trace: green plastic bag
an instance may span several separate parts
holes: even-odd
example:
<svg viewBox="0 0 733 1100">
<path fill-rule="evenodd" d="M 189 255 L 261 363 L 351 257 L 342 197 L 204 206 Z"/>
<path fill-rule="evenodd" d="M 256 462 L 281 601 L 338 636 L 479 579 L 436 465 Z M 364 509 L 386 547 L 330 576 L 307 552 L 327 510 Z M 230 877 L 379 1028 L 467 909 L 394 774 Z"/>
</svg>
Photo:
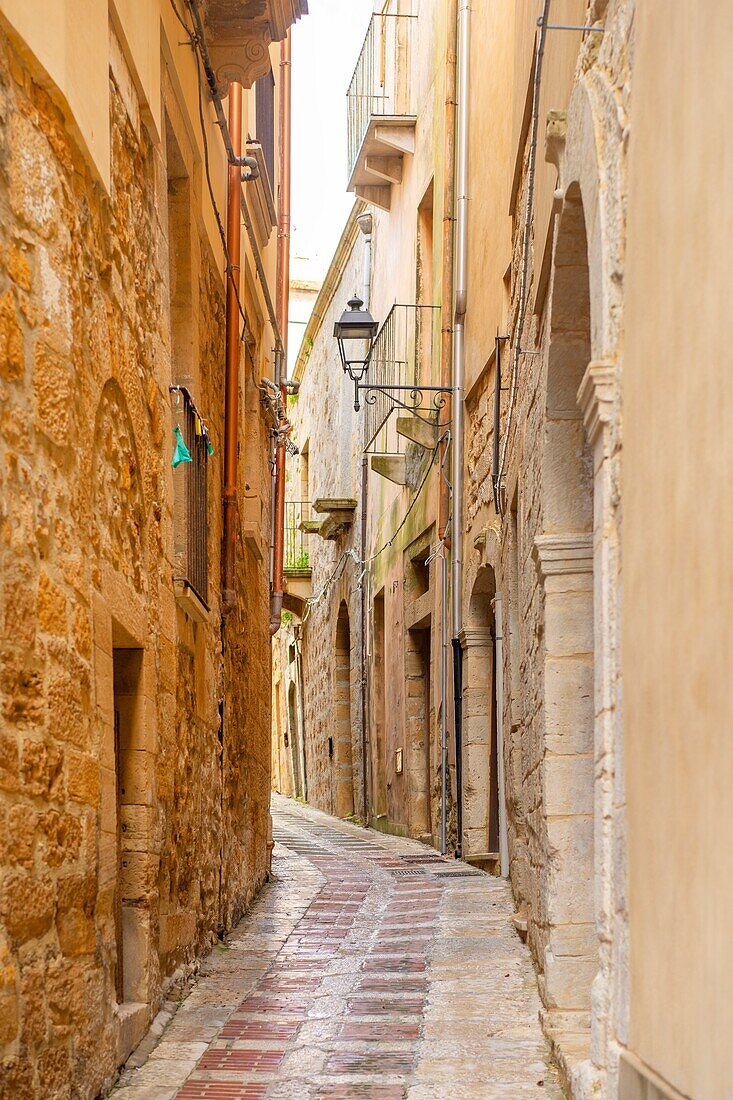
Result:
<svg viewBox="0 0 733 1100">
<path fill-rule="evenodd" d="M 171 464 L 174 469 L 181 463 L 192 462 L 192 457 L 185 443 L 179 424 L 174 429 L 174 435 L 176 440 L 176 444 Z"/>
</svg>

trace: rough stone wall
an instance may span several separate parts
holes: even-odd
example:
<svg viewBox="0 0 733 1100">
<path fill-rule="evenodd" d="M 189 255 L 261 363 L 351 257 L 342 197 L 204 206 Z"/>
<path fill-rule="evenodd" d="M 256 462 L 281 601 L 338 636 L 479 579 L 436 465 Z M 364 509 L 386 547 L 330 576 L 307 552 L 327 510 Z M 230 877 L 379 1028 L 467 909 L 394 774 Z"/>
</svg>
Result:
<svg viewBox="0 0 733 1100">
<path fill-rule="evenodd" d="M 304 726 L 308 799 L 314 806 L 336 814 L 337 759 L 336 686 L 336 627 L 342 601 L 347 604 L 350 636 L 350 709 L 353 804 L 357 815 L 363 812 L 362 776 L 361 703 L 359 677 L 360 601 L 356 583 L 359 572 L 352 558 L 344 557 L 351 551 L 359 556 L 361 515 L 359 506 L 353 514 L 353 523 L 333 542 L 310 534 L 307 543 L 314 596 L 320 592 L 338 567 L 336 578 L 327 595 L 310 609 L 303 633 Z M 292 416 L 295 440 L 301 447 L 309 443 L 310 501 L 320 498 L 360 498 L 359 444 L 361 423 L 353 408 L 352 392 L 338 362 L 338 351 L 332 335 L 334 322 L 355 287 L 361 285 L 362 247 L 357 236 L 342 276 L 310 354 Z M 333 755 L 329 755 L 329 738 L 333 738 Z"/>
<path fill-rule="evenodd" d="M 2 1098 L 96 1096 L 157 1010 L 165 977 L 206 947 L 219 929 L 234 920 L 264 876 L 269 782 L 269 667 L 267 592 L 263 569 L 239 546 L 238 588 L 247 605 L 225 629 L 226 657 L 222 660 L 218 607 L 223 336 L 223 290 L 220 277 L 201 244 L 200 404 L 210 416 L 215 456 L 209 468 L 210 617 L 195 625 L 176 607 L 173 591 L 173 483 L 169 385 L 171 370 L 167 285 L 166 177 L 162 154 L 129 118 L 114 82 L 110 86 L 113 192 L 107 200 L 88 172 L 56 108 L 4 37 L 0 41 L 0 574 L 2 593 L 0 716 L 0 1093 Z M 114 654 L 142 653 L 134 698 L 133 737 L 117 764 L 126 787 L 117 810 L 112 700 L 128 698 Z M 125 973 L 135 996 L 116 1010 L 116 905 L 123 898 Z M 224 698 L 223 764 L 218 703 Z"/>
<path fill-rule="evenodd" d="M 575 1096 L 617 1095 L 617 1063 L 627 1015 L 623 829 L 623 808 L 615 616 L 619 602 L 620 566 L 617 554 L 620 411 L 616 394 L 621 349 L 624 230 L 624 131 L 630 86 L 631 18 L 628 4 L 590 4 L 589 19 L 605 21 L 604 37 L 588 35 L 581 48 L 570 102 L 551 105 L 567 112 L 567 129 L 555 157 L 565 200 L 555 221 L 553 256 L 546 296 L 535 303 L 532 289 L 522 344 L 531 354 L 520 357 L 518 393 L 506 464 L 506 512 L 502 521 L 494 514 L 487 465 L 493 442 L 493 371 L 478 386 L 467 407 L 466 550 L 465 602 L 483 565 L 492 567 L 503 596 L 505 760 L 511 875 L 519 910 L 527 915 L 528 937 L 538 967 L 548 1030 Z M 559 415 L 550 379 L 560 352 L 564 313 L 575 310 L 579 330 L 587 324 L 589 347 L 584 353 L 580 334 L 564 360 L 582 359 L 585 377 L 563 396 Z M 510 317 L 516 317 L 528 148 L 515 204 Z M 588 259 L 590 308 L 586 319 L 568 269 Z M 580 433 L 562 460 L 558 460 L 559 422 L 567 434 L 569 419 L 577 421 Z M 589 484 L 580 503 L 569 470 L 581 457 Z M 569 521 L 569 511 L 589 503 L 596 508 L 589 533 L 579 512 Z M 581 233 L 568 227 L 577 201 L 582 201 L 586 224 Z M 503 344 L 503 385 L 510 385 L 513 346 Z M 534 239 L 528 285 L 542 259 Z M 537 157 L 544 155 L 544 126 L 541 120 Z M 501 423 L 502 440 L 507 429 L 505 398 Z"/>
</svg>

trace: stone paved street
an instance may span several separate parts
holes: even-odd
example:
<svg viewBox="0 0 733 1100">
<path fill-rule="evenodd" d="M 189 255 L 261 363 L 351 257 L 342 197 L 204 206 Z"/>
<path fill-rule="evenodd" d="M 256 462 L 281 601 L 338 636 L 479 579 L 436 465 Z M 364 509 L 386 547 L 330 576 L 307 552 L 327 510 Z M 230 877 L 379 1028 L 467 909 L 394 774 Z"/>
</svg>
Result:
<svg viewBox="0 0 733 1100">
<path fill-rule="evenodd" d="M 118 1100 L 254 1100 L 261 1097 L 388 1100 L 434 1098 L 562 1098 L 538 1020 L 539 1003 L 531 960 L 511 925 L 512 901 L 507 884 L 438 855 L 423 845 L 354 827 L 279 797 L 273 807 L 275 838 L 273 880 L 232 936 L 205 961 L 197 982 L 142 1068 L 126 1070 L 113 1095 Z"/>
</svg>

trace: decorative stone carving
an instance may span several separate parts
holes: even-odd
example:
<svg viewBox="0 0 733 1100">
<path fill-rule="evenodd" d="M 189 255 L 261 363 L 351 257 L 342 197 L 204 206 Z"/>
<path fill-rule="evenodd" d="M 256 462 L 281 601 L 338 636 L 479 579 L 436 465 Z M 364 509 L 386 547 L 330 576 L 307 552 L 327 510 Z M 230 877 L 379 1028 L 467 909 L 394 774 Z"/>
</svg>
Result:
<svg viewBox="0 0 733 1100">
<path fill-rule="evenodd" d="M 144 583 L 143 543 L 144 507 L 140 470 L 132 425 L 123 395 L 116 383 L 112 382 L 105 387 L 99 404 L 96 421 L 93 465 L 94 541 L 97 554 L 105 559 L 129 580 L 137 591 L 142 591 Z"/>
<path fill-rule="evenodd" d="M 247 88 L 270 70 L 269 46 L 274 41 L 281 41 L 286 35 L 290 26 L 308 10 L 304 0 L 238 0 L 210 0 L 206 6 L 206 22 L 208 45 L 220 93 L 226 95 L 230 81 L 237 81 Z"/>
<path fill-rule="evenodd" d="M 598 433 L 606 426 L 612 424 L 616 395 L 617 370 L 614 363 L 604 360 L 589 362 L 578 391 L 577 400 L 582 413 L 590 446 L 595 446 Z"/>
<path fill-rule="evenodd" d="M 533 553 L 543 580 L 556 575 L 593 573 L 593 542 L 592 533 L 584 534 L 540 535 L 535 538 Z"/>
</svg>

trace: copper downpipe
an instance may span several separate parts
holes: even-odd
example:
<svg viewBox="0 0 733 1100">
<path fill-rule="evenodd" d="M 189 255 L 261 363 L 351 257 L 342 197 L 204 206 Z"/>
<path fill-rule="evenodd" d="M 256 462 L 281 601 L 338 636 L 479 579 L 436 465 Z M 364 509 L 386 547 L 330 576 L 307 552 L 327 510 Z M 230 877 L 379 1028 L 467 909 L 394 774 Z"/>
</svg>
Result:
<svg viewBox="0 0 733 1100">
<path fill-rule="evenodd" d="M 443 204 L 443 234 L 442 257 L 443 263 L 441 297 L 441 326 L 440 385 L 445 388 L 452 386 L 454 244 L 455 170 L 455 138 L 457 83 L 457 0 L 448 0 L 446 16 L 445 112 Z M 441 477 L 439 491 L 439 515 L 438 532 L 441 539 L 445 536 L 449 512 L 449 491 L 445 480 Z M 450 400 L 442 412 L 442 417 L 447 421 L 452 417 Z"/>
<path fill-rule="evenodd" d="M 238 440 L 238 409 L 240 334 L 239 313 L 237 297 L 240 281 L 241 235 L 241 167 L 229 163 L 228 172 L 227 224 L 227 250 L 230 267 L 226 282 L 226 358 L 225 381 L 224 454 L 222 615 L 229 615 L 236 606 L 235 567 L 236 543 Z M 229 87 L 228 126 L 235 157 L 241 157 L 242 131 L 242 85 L 233 81 Z"/>
<path fill-rule="evenodd" d="M 291 190 L 291 35 L 289 30 L 280 47 L 279 163 L 278 242 L 276 304 L 277 319 L 283 342 L 283 349 L 280 353 L 276 379 L 280 387 L 283 408 L 286 408 L 287 394 L 284 378 L 287 367 L 288 324 L 289 314 Z M 274 635 L 280 627 L 284 588 L 285 463 L 287 450 L 280 444 L 276 449 L 276 456 L 273 563 L 273 586 L 271 604 L 270 634 Z M 285 427 L 285 421 L 281 421 L 281 429 Z"/>
</svg>

